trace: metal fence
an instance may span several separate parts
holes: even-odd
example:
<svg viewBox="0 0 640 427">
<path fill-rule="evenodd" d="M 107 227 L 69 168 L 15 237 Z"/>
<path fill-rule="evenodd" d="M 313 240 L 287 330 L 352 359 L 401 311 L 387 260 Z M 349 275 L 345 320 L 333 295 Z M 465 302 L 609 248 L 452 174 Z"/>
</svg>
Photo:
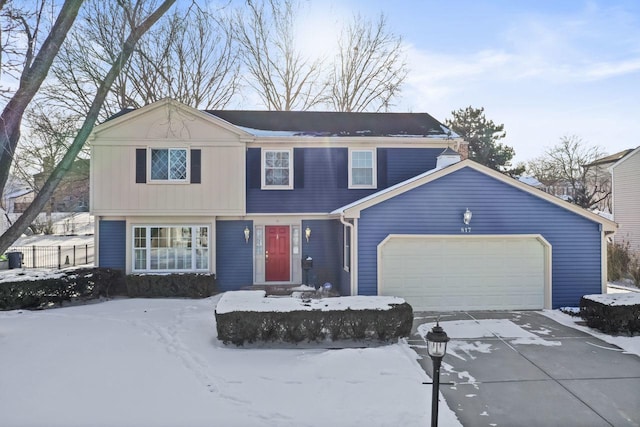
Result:
<svg viewBox="0 0 640 427">
<path fill-rule="evenodd" d="M 79 265 L 94 264 L 94 244 L 87 244 L 85 245 L 63 246 L 31 246 L 11 247 L 5 252 L 21 252 L 22 268 L 62 268 Z"/>
</svg>

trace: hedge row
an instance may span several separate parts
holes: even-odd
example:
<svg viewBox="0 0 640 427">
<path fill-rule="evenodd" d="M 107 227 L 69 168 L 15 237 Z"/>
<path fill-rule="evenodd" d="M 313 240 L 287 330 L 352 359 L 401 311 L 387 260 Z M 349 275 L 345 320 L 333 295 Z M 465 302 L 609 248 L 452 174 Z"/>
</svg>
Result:
<svg viewBox="0 0 640 427">
<path fill-rule="evenodd" d="M 0 310 L 31 309 L 42 309 L 54 306 L 58 306 L 66 302 L 75 301 L 83 301 L 110 295 L 110 287 L 116 287 L 125 279 L 122 271 L 103 268 L 88 268 L 86 269 L 76 269 L 67 273 L 61 272 L 61 277 L 49 277 L 37 280 L 29 280 L 0 283 Z"/>
<path fill-rule="evenodd" d="M 640 304 L 632 305 L 610 305 L 595 301 L 588 298 L 582 297 L 580 303 L 580 315 L 586 322 L 589 327 L 595 328 L 606 333 L 626 333 L 630 334 L 640 332 Z"/>
<path fill-rule="evenodd" d="M 411 331 L 413 316 L 412 307 L 407 303 L 394 305 L 388 310 L 369 309 L 365 310 L 341 310 L 323 311 L 319 310 L 279 312 L 234 311 L 221 314 L 215 312 L 218 338 L 226 344 L 231 343 L 239 346 L 245 343 L 266 342 L 285 342 L 290 343 L 311 342 L 347 340 L 361 341 L 368 340 L 389 341 L 408 336 Z"/>
<path fill-rule="evenodd" d="M 7 282 L 0 283 L 0 310 L 31 309 L 42 309 L 61 305 L 66 302 L 83 301 L 104 297 L 119 296 L 142 297 L 174 297 L 203 298 L 216 294 L 215 276 L 211 274 L 126 275 L 121 270 L 97 267 L 59 272 L 59 277 L 47 277 L 42 279 Z"/>
<path fill-rule="evenodd" d="M 198 298 L 204 298 L 216 294 L 215 278 L 213 274 L 169 274 L 165 275 L 130 275 L 126 277 L 126 281 L 127 295 L 131 297 L 175 297 Z"/>
</svg>

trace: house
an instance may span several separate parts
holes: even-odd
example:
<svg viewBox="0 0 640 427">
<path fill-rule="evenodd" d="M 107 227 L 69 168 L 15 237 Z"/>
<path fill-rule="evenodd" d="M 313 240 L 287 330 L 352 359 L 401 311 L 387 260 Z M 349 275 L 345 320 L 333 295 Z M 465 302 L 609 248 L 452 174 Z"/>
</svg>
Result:
<svg viewBox="0 0 640 427">
<path fill-rule="evenodd" d="M 613 218 L 619 225 L 619 230 L 615 237 L 615 242 L 621 244 L 629 242 L 629 248 L 635 252 L 640 253 L 640 147 L 638 147 L 614 163 L 610 168 L 612 179 L 613 203 Z"/>
<path fill-rule="evenodd" d="M 589 179 L 587 181 L 590 187 L 586 189 L 588 194 L 593 194 L 593 198 L 598 201 L 593 208 L 601 212 L 612 213 L 612 196 L 610 167 L 618 161 L 634 150 L 632 149 L 627 149 L 598 159 L 582 166 L 587 171 Z"/>
<path fill-rule="evenodd" d="M 15 176 L 10 174 L 7 181 L 2 198 L 0 201 L 0 207 L 2 207 L 7 214 L 18 213 L 22 213 L 31 202 L 34 197 L 33 191 L 30 187 L 28 183 Z"/>
<path fill-rule="evenodd" d="M 87 212 L 89 205 L 89 173 L 90 163 L 89 159 L 77 159 L 58 185 L 50 198 L 46 208 L 47 213 L 56 212 Z M 36 190 L 42 188 L 52 170 L 53 164 L 40 173 L 34 175 L 34 182 Z"/>
<path fill-rule="evenodd" d="M 459 159 L 466 157 L 466 144 L 429 114 L 253 111 L 198 111 L 167 98 L 134 111 L 127 111 L 96 127 L 91 137 L 91 212 L 96 218 L 97 265 L 123 269 L 127 273 L 214 272 L 219 290 L 232 290 L 250 285 L 305 284 L 309 272 L 311 284 L 331 283 L 342 295 L 396 295 L 404 297 L 417 309 L 536 309 L 578 304 L 581 295 L 604 292 L 606 284 L 606 236 L 615 231 L 615 223 L 471 161 Z"/>
<path fill-rule="evenodd" d="M 16 218 L 20 216 L 32 201 L 34 197 L 33 191 L 27 183 L 14 175 L 10 174 L 4 189 L 0 202 L 0 234 L 4 233 L 11 225 Z"/>
</svg>

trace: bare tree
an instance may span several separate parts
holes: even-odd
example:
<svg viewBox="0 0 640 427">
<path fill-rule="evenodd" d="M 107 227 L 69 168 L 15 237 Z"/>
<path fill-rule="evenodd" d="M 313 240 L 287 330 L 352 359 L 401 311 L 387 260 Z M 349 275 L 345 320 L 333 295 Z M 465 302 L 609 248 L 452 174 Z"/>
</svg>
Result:
<svg viewBox="0 0 640 427">
<path fill-rule="evenodd" d="M 60 162 L 68 150 L 80 124 L 74 118 L 64 115 L 60 110 L 44 111 L 41 106 L 36 105 L 25 112 L 24 127 L 26 131 L 26 137 L 21 139 L 15 153 L 12 173 L 24 182 L 28 183 L 31 189 L 38 193 L 40 189 L 34 179 L 35 173 L 44 172 L 50 173 L 56 164 Z M 84 146 L 79 157 L 89 158 L 88 148 Z"/>
<path fill-rule="evenodd" d="M 101 81 L 90 107 L 81 127 L 63 158 L 56 166 L 31 204 L 6 232 L 0 236 L 0 252 L 4 252 L 31 223 L 41 211 L 57 186 L 70 168 L 91 132 L 104 102 L 114 81 L 131 55 L 138 41 L 151 27 L 173 4 L 176 0 L 163 0 L 158 7 L 146 5 L 143 0 L 118 0 L 118 5 L 122 8 L 124 16 L 128 25 L 128 35 L 120 41 L 119 45 L 121 49 Z M 32 76 L 42 82 L 46 76 L 49 66 Z M 45 41 L 33 64 L 30 69 L 35 67 L 41 53 L 48 43 Z M 59 16 L 68 14 L 64 7 L 73 1 L 67 0 Z M 59 50 L 55 49 L 55 53 L 48 55 L 49 65 Z M 66 35 L 73 22 L 72 19 L 63 34 Z M 51 33 L 58 35 L 54 31 L 58 26 L 57 20 Z M 14 155 L 12 150 L 8 166 L 10 166 Z M 18 122 L 22 120 L 23 109 L 20 113 Z M 25 109 L 30 102 L 23 102 Z M 32 98 L 38 89 L 34 88 Z M 2 121 L 0 126 L 4 126 L 6 122 Z M 51 40 L 51 35 L 46 39 Z M 12 99 L 16 99 L 17 93 Z M 15 131 L 19 134 L 19 128 Z"/>
<path fill-rule="evenodd" d="M 528 163 L 527 172 L 547 187 L 562 187 L 567 188 L 569 201 L 584 208 L 593 208 L 604 200 L 610 197 L 611 192 L 609 172 L 600 168 L 587 168 L 586 165 L 605 155 L 599 146 L 587 146 L 578 136 L 562 136 L 559 143 L 553 147 L 546 150 L 544 155 L 539 157 Z"/>
<path fill-rule="evenodd" d="M 20 137 L 20 129 L 24 112 L 40 88 L 59 49 L 77 16 L 82 0 L 66 0 L 60 8 L 60 12 L 44 42 L 38 43 L 38 29 L 41 21 L 36 18 L 36 23 L 31 26 L 27 16 L 17 17 L 18 21 L 22 22 L 24 30 L 23 35 L 27 42 L 22 58 L 22 70 L 19 77 L 19 86 L 4 108 L 0 117 L 0 194 L 2 194 L 7 180 L 17 144 Z M 41 2 L 35 16 L 40 16 L 45 7 L 45 3 Z M 3 51 L 8 51 L 9 47 L 3 47 Z M 9 5 L 5 3 L 2 10 Z M 13 9 L 12 14 L 19 13 Z"/>
<path fill-rule="evenodd" d="M 195 108 L 210 109 L 220 109 L 225 107 L 238 91 L 240 77 L 238 51 L 231 36 L 231 24 L 197 7 L 194 7 L 186 13 L 175 12 L 164 19 L 161 25 L 145 36 L 133 56 L 128 74 L 129 80 L 133 93 L 130 106 L 141 106 L 166 97 L 170 97 Z"/>
<path fill-rule="evenodd" d="M 338 53 L 329 78 L 329 104 L 337 111 L 377 111 L 388 110 L 392 101 L 399 93 L 407 74 L 407 70 L 401 37 L 388 32 L 385 15 L 381 14 L 376 22 L 367 20 L 360 16 L 354 16 L 353 20 L 343 31 L 338 43 Z"/>
<path fill-rule="evenodd" d="M 212 109 L 224 108 L 238 91 L 240 77 L 238 51 L 234 46 L 229 23 L 192 3 L 190 7 L 178 10 L 166 16 L 148 33 L 140 40 L 131 58 L 116 79 L 99 117 L 103 121 L 124 108 L 137 108 L 166 97 L 171 97 L 195 108 Z M 90 0 L 87 6 L 86 17 L 70 36 L 74 41 L 64 47 L 52 69 L 55 80 L 47 89 L 46 97 L 76 115 L 83 116 L 88 109 L 95 91 L 110 64 L 117 55 L 118 40 L 122 39 L 127 24 L 115 3 L 96 0 Z"/>
<path fill-rule="evenodd" d="M 295 15 L 298 4 L 291 0 L 247 0 L 247 9 L 237 11 L 233 18 L 234 35 L 241 48 L 240 54 L 249 76 L 246 80 L 249 86 L 254 89 L 268 110 L 307 110 L 324 101 L 324 93 L 325 85 L 322 81 L 322 58 L 312 59 L 296 48 L 294 40 Z"/>
</svg>

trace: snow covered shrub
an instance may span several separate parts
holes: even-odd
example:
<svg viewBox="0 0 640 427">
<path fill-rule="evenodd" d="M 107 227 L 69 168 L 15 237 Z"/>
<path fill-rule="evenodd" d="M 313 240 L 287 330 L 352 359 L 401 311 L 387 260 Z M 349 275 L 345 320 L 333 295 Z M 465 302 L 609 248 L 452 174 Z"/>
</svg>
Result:
<svg viewBox="0 0 640 427">
<path fill-rule="evenodd" d="M 215 294 L 216 290 L 215 275 L 209 274 L 183 273 L 185 274 L 154 274 L 128 275 L 126 279 L 127 295 L 131 297 L 142 297 L 146 298 L 155 297 L 168 297 L 205 298 Z"/>
<path fill-rule="evenodd" d="M 0 284 L 0 310 L 31 309 L 42 309 L 59 306 L 66 302 L 79 301 L 84 301 L 109 295 L 111 288 L 124 280 L 124 276 L 121 271 L 104 268 L 86 268 L 59 272 L 41 277 L 34 276 L 26 280 L 7 281 Z"/>
<path fill-rule="evenodd" d="M 640 294 L 636 293 L 621 293 L 617 294 L 606 294 L 586 295 L 581 298 L 580 305 L 580 315 L 586 322 L 588 326 L 598 329 L 606 333 L 616 333 L 625 332 L 630 334 L 640 332 Z"/>
<path fill-rule="evenodd" d="M 215 312 L 218 338 L 226 344 L 231 343 L 238 345 L 257 342 L 284 342 L 288 343 L 313 342 L 348 340 L 357 341 L 378 341 L 387 342 L 410 334 L 413 318 L 413 314 L 411 306 L 399 298 L 390 299 L 381 304 L 377 299 L 386 297 L 342 297 L 307 300 L 297 300 L 293 298 L 264 298 L 264 291 L 237 291 L 226 293 L 219 302 Z"/>
<path fill-rule="evenodd" d="M 620 244 L 618 243 L 608 243 L 607 260 L 608 281 L 617 281 L 625 277 L 631 261 L 631 254 L 628 242 Z"/>
</svg>

